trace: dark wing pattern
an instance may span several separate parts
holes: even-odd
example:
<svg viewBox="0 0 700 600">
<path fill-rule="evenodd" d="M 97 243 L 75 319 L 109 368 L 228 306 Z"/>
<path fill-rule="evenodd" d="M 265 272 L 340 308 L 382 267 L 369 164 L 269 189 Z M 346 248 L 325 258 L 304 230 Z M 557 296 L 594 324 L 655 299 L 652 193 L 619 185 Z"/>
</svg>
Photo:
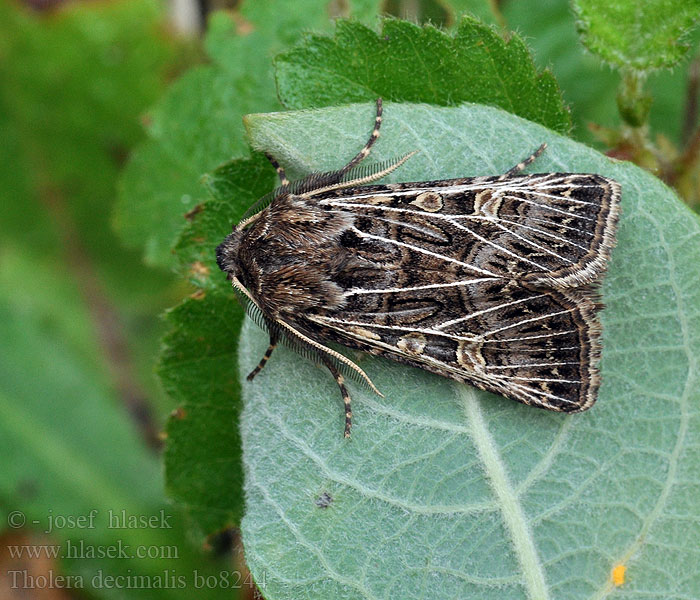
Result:
<svg viewBox="0 0 700 600">
<path fill-rule="evenodd" d="M 507 279 L 473 279 L 442 288 L 437 296 L 435 288 L 400 290 L 355 291 L 348 296 L 346 306 L 340 311 L 328 311 L 308 316 L 322 337 L 365 351 L 379 350 L 397 360 L 455 379 L 472 383 L 479 387 L 526 403 L 564 412 L 582 411 L 594 402 L 598 385 L 599 327 L 595 318 L 595 304 L 585 296 L 575 296 L 567 291 L 529 289 Z"/>
<path fill-rule="evenodd" d="M 358 234 L 366 248 L 374 248 L 373 239 L 381 243 L 390 238 L 396 253 L 401 243 L 420 248 L 410 257 L 430 261 L 432 256 L 426 249 L 440 255 L 443 262 L 454 265 L 461 263 L 469 265 L 472 273 L 488 276 L 513 278 L 523 282 L 548 284 L 561 288 L 579 286 L 596 280 L 603 271 L 613 245 L 620 189 L 617 183 L 599 175 L 548 173 L 516 178 L 480 177 L 431 182 L 393 184 L 337 191 L 337 195 L 318 198 L 320 205 L 331 210 L 347 210 L 355 215 Z"/>
<path fill-rule="evenodd" d="M 614 239 L 620 192 L 618 183 L 597 175 L 558 173 L 506 178 L 490 177 L 357 188 L 315 199 L 319 206 L 333 213 L 352 215 L 352 225 L 341 236 L 340 243 L 346 256 L 342 265 L 330 277 L 345 293 L 340 308 L 311 310 L 296 319 L 301 328 L 314 331 L 322 338 L 370 352 L 385 354 L 392 358 L 536 406 L 567 412 L 582 411 L 594 403 L 599 385 L 600 325 L 598 320 L 595 285 L 603 274 Z"/>
</svg>

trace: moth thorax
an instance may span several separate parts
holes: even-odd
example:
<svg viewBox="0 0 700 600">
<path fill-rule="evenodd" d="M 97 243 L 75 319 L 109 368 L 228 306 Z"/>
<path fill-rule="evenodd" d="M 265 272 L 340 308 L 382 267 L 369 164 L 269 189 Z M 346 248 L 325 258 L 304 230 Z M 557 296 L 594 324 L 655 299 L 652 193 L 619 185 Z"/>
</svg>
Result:
<svg viewBox="0 0 700 600">
<path fill-rule="evenodd" d="M 338 309 L 345 303 L 341 287 L 328 277 L 328 264 L 315 264 L 313 260 L 303 264 L 281 265 L 276 266 L 268 265 L 260 279 L 261 292 L 265 295 L 268 302 L 276 305 L 277 310 L 294 314 L 308 310 Z"/>
</svg>

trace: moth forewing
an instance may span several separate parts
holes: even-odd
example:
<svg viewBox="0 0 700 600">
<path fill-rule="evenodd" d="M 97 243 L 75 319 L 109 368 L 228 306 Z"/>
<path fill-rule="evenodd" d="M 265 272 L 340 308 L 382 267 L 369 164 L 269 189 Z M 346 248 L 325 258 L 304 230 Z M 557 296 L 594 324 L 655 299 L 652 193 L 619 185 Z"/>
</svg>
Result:
<svg viewBox="0 0 700 600">
<path fill-rule="evenodd" d="M 245 300 L 256 321 L 270 332 L 270 348 L 249 378 L 262 369 L 279 341 L 326 366 L 338 383 L 345 406 L 345 436 L 350 434 L 352 415 L 344 375 L 350 375 L 376 389 L 363 370 L 326 344 L 337 343 L 424 369 L 537 407 L 566 412 L 584 411 L 595 402 L 600 381 L 598 366 L 601 351 L 598 290 L 615 240 L 621 189 L 615 181 L 593 174 L 562 173 L 518 174 L 544 150 L 544 146 L 503 175 L 380 185 L 366 185 L 399 167 L 410 155 L 379 165 L 360 166 L 379 134 L 383 106 L 378 99 L 374 130 L 364 148 L 339 171 L 314 174 L 290 184 L 282 167 L 271 158 L 282 183 L 260 211 L 245 218 L 217 249 L 217 260 Z"/>
</svg>

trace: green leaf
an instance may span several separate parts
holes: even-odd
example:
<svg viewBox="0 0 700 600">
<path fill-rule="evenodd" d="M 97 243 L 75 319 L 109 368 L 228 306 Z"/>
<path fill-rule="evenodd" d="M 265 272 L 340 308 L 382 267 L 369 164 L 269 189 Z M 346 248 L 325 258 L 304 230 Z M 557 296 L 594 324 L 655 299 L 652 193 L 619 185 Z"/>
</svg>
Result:
<svg viewBox="0 0 700 600">
<path fill-rule="evenodd" d="M 272 56 L 300 37 L 302 30 L 330 30 L 327 3 L 316 0 L 273 0 L 258 3 L 246 0 L 235 11 L 215 14 L 210 18 L 206 47 L 213 64 L 194 68 L 176 82 L 150 114 L 149 140 L 133 154 L 121 180 L 120 199 L 114 215 L 115 227 L 126 244 L 144 249 L 146 261 L 151 264 L 172 266 L 175 262 L 171 251 L 186 223 L 184 215 L 207 198 L 199 182 L 201 176 L 234 157 L 247 157 L 248 151 L 243 133 L 242 116 L 252 111 L 270 111 L 280 109 L 271 68 Z M 374 2 L 365 1 L 349 13 L 369 20 Z"/>
<path fill-rule="evenodd" d="M 93 256 L 116 293 L 124 293 L 125 288 L 142 291 L 150 280 L 135 254 L 124 251 L 116 241 L 109 222 L 109 210 L 114 197 L 117 175 L 128 149 L 143 137 L 138 117 L 159 95 L 166 70 L 172 67 L 175 44 L 162 35 L 163 11 L 154 0 L 137 0 L 94 4 L 77 4 L 63 9 L 53 18 L 42 19 L 8 3 L 0 3 L 0 79 L 0 110 L 3 143 L 0 148 L 0 197 L 3 207 L 0 231 L 4 237 L 25 242 L 37 249 L 52 253 L 56 247 L 55 216 L 46 207 L 58 204 L 54 196 L 65 196 L 65 218 L 74 221 L 86 250 Z M 162 290 L 163 278 L 157 281 Z"/>
<path fill-rule="evenodd" d="M 129 148 L 143 137 L 138 116 L 161 92 L 165 72 L 173 68 L 176 45 L 172 37 L 162 35 L 166 12 L 155 0 L 118 0 L 107 3 L 67 3 L 50 16 L 30 11 L 18 3 L 0 2 L 0 213 L 0 239 L 17 245 L 20 253 L 51 257 L 45 266 L 56 272 L 46 280 L 59 291 L 67 261 L 85 282 L 94 277 L 96 283 L 90 294 L 104 295 L 97 302 L 119 317 L 119 335 L 129 348 L 124 362 L 134 364 L 133 375 L 154 405 L 166 402 L 153 374 L 151 361 L 161 334 L 156 314 L 173 303 L 172 276 L 145 268 L 138 253 L 123 249 L 111 228 L 109 213 L 114 200 L 118 172 Z M 61 296 L 52 297 L 32 291 L 27 293 L 28 304 L 35 305 L 39 300 L 61 306 Z M 26 288 L 37 278 L 28 270 Z"/>
<path fill-rule="evenodd" d="M 570 106 L 574 125 L 571 135 L 580 141 L 599 144 L 588 128 L 589 122 L 613 128 L 619 121 L 616 98 L 620 79 L 619 74 L 608 68 L 594 55 L 584 52 L 577 35 L 575 18 L 568 4 L 557 0 L 540 0 L 536 12 L 528 2 L 507 2 L 503 7 L 504 16 L 510 27 L 519 31 L 532 49 L 536 64 L 540 67 L 549 66 L 559 83 L 566 103 Z M 682 116 L 687 94 L 688 74 L 686 66 L 672 70 L 659 70 L 648 75 L 648 86 L 654 100 L 650 116 L 651 140 L 659 133 L 679 143 L 681 136 Z M 700 40 L 700 30 L 696 28 L 690 39 L 691 46 L 697 47 Z"/>
<path fill-rule="evenodd" d="M 642 71 L 673 66 L 679 62 L 688 50 L 687 37 L 700 19 L 700 0 L 647 0 L 641 4 L 634 0 L 622 0 L 614 3 L 603 0 L 574 0 L 573 6 L 578 18 L 578 28 L 583 41 L 587 48 L 607 62 L 618 67 L 629 68 Z"/>
<path fill-rule="evenodd" d="M 226 296 L 208 293 L 188 299 L 167 314 L 172 331 L 165 337 L 159 372 L 165 389 L 180 405 L 168 421 L 165 462 L 168 493 L 186 507 L 205 534 L 239 523 L 243 510 L 241 447 L 240 435 L 236 425 L 240 411 L 240 393 L 236 374 L 237 354 L 234 342 L 238 337 L 243 312 L 231 292 Z"/>
<path fill-rule="evenodd" d="M 472 105 L 450 108 L 388 103 L 382 133 L 369 160 L 380 161 L 417 149 L 421 152 L 389 177 L 392 182 L 502 173 L 545 141 L 549 149 L 529 170 L 595 172 L 617 179 L 623 187 L 623 208 L 618 241 L 603 288 L 604 312 L 603 383 L 598 403 L 584 414 L 567 416 L 538 410 L 381 358 L 361 357 L 361 365 L 386 397 L 381 399 L 353 385 L 354 437 L 342 439 L 343 416 L 337 387 L 328 373 L 283 348 L 254 382 L 244 384 L 242 422 L 247 510 L 241 526 L 248 564 L 257 580 L 265 579 L 267 600 L 302 598 L 420 598 L 439 588 L 441 597 L 569 599 L 616 597 L 694 598 L 700 596 L 700 580 L 685 575 L 694 572 L 700 541 L 700 437 L 698 361 L 700 354 L 700 290 L 697 279 L 699 222 L 658 179 L 629 164 L 618 163 L 542 127 L 493 108 Z M 283 157 L 285 166 L 295 165 L 297 172 L 337 167 L 361 147 L 372 125 L 373 105 L 365 104 L 306 112 L 249 116 L 248 125 L 255 147 Z M 240 374 L 256 365 L 267 344 L 267 336 L 246 320 L 240 346 Z M 627 580 L 620 592 L 612 586 L 610 572 L 617 564 L 627 565 Z M 325 492 L 333 501 L 324 509 L 316 503 Z"/>
<path fill-rule="evenodd" d="M 337 23 L 335 38 L 309 35 L 301 45 L 278 56 L 275 62 L 279 96 L 287 108 L 307 108 L 377 99 L 379 95 L 388 101 L 423 102 L 440 105 L 455 105 L 467 101 L 493 105 L 561 132 L 567 132 L 570 127 L 570 116 L 562 101 L 557 84 L 549 71 L 538 73 L 523 41 L 513 33 L 507 42 L 492 28 L 470 17 L 464 17 L 452 36 L 430 26 L 420 27 L 404 21 L 386 20 L 379 34 L 358 23 L 343 20 Z"/>
<path fill-rule="evenodd" d="M 620 76 L 603 65 L 595 56 L 585 52 L 578 38 L 575 19 L 568 3 L 557 0 L 541 0 L 537 5 L 537 10 L 533 10 L 531 4 L 522 2 L 507 2 L 503 7 L 504 15 L 510 28 L 518 30 L 532 49 L 536 65 L 540 67 L 549 66 L 561 87 L 565 102 L 570 106 L 573 122 L 572 136 L 582 141 L 593 142 L 594 138 L 587 126 L 589 122 L 611 125 L 618 119 L 616 96 Z"/>
<path fill-rule="evenodd" d="M 212 197 L 195 211 L 177 246 L 177 253 L 182 270 L 200 290 L 166 316 L 171 331 L 165 338 L 160 360 L 159 374 L 166 390 L 179 406 L 168 421 L 165 458 L 167 487 L 171 496 L 186 507 L 205 534 L 239 522 L 243 511 L 243 479 L 240 436 L 237 427 L 240 410 L 240 392 L 235 371 L 237 360 L 236 344 L 243 315 L 233 296 L 230 284 L 216 264 L 214 251 L 249 206 L 275 186 L 275 171 L 261 154 L 249 159 L 240 159 L 224 164 L 203 180 Z"/>
<path fill-rule="evenodd" d="M 233 223 L 237 223 L 248 208 L 259 198 L 277 186 L 277 175 L 267 159 L 262 155 L 257 154 L 249 159 L 237 159 L 221 165 L 212 173 L 204 177 L 202 181 L 212 196 L 210 200 L 195 208 L 176 246 L 177 256 L 183 276 L 188 277 L 193 284 L 201 289 L 215 288 L 230 290 L 231 286 L 216 264 L 215 249 L 230 232 Z"/>
</svg>

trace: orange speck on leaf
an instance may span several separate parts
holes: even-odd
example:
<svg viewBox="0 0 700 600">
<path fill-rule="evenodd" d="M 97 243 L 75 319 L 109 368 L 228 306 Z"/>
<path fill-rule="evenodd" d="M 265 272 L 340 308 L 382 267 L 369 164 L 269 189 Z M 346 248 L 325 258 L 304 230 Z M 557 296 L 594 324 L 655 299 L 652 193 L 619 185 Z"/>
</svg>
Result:
<svg viewBox="0 0 700 600">
<path fill-rule="evenodd" d="M 612 581 L 615 586 L 622 586 L 625 582 L 625 578 L 626 566 L 622 565 L 618 565 L 613 568 L 612 573 Z"/>
</svg>

